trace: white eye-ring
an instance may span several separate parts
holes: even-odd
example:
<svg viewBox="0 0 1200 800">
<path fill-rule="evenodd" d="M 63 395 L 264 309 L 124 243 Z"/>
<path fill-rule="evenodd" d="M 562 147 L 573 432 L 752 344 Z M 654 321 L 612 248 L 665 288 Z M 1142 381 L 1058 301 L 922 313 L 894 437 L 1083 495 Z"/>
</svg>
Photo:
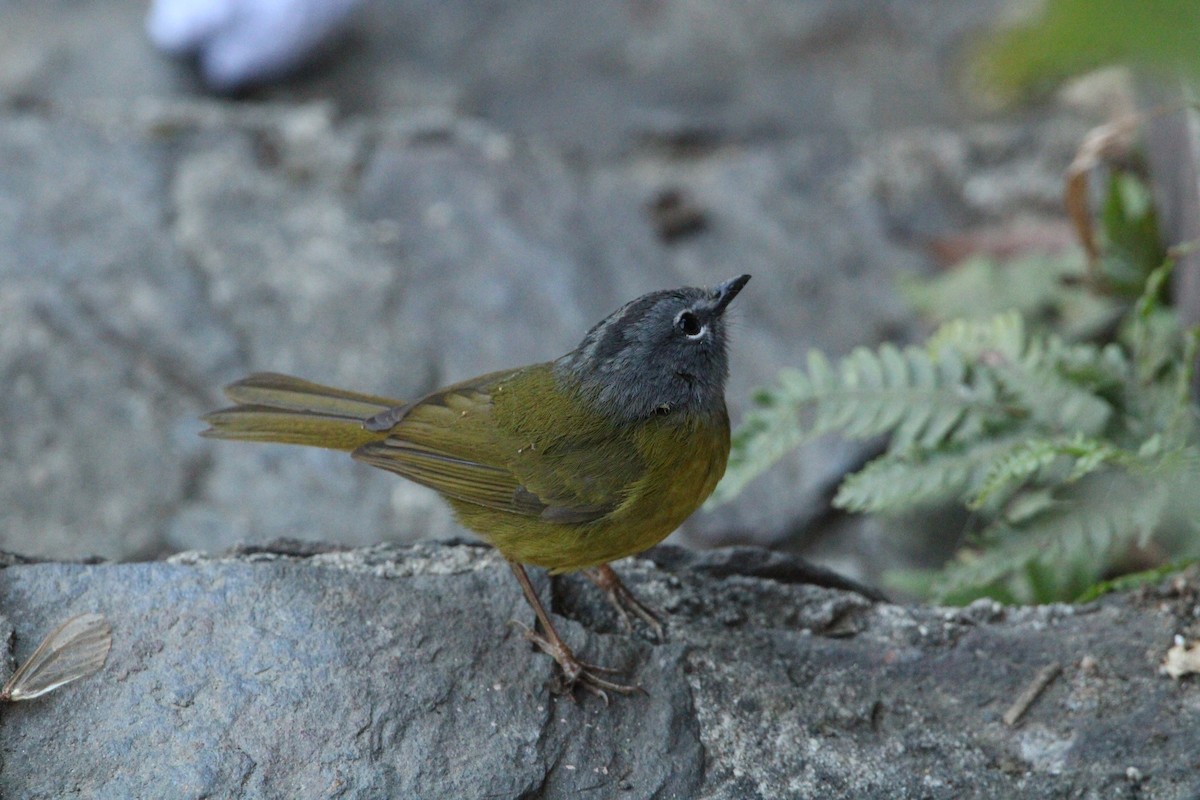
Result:
<svg viewBox="0 0 1200 800">
<path fill-rule="evenodd" d="M 701 323 L 695 314 L 686 310 L 679 313 L 675 320 L 676 327 L 680 329 L 689 339 L 695 339 L 699 338 L 705 334 L 707 327 Z"/>
</svg>

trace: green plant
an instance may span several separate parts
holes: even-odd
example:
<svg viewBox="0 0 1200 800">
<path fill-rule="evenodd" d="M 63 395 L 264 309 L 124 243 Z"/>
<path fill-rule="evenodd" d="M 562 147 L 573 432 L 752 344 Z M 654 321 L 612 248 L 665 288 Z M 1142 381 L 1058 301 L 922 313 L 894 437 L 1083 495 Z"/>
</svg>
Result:
<svg viewBox="0 0 1200 800">
<path fill-rule="evenodd" d="M 810 353 L 806 370 L 782 372 L 778 386 L 755 393 L 756 409 L 735 433 L 729 469 L 712 502 L 722 502 L 794 447 L 813 437 L 835 432 L 853 438 L 889 437 L 884 454 L 844 480 L 833 503 L 850 511 L 890 515 L 957 503 L 970 514 L 972 534 L 941 571 L 888 575 L 893 584 L 952 603 L 987 595 L 1008 602 L 1071 599 L 1103 579 L 1136 568 L 1135 549 L 1157 561 L 1200 558 L 1200 498 L 1191 491 L 1200 475 L 1200 433 L 1191 391 L 1199 332 L 1183 329 L 1165 298 L 1171 263 L 1165 259 L 1148 190 L 1128 171 L 1109 174 L 1090 266 L 1074 251 L 1031 256 L 1005 263 L 977 256 L 933 281 L 908 281 L 901 287 L 919 311 L 943 324 L 923 346 L 860 348 L 835 364 L 819 353 Z"/>
<path fill-rule="evenodd" d="M 1110 298 L 1079 290 L 1079 284 L 1088 278 L 1082 253 L 1074 249 L 1063 252 L 1030 254 L 1004 262 L 987 255 L 972 255 L 936 280 L 914 276 L 900 279 L 898 289 L 923 318 L 936 324 L 952 319 L 986 319 L 1007 311 L 1017 311 L 1031 329 L 1052 329 L 1073 340 L 1094 336 L 1112 327 L 1122 312 L 1121 305 Z"/>
<path fill-rule="evenodd" d="M 1030 329 L 1020 314 L 1010 310 L 982 320 L 957 319 L 944 324 L 923 346 L 859 348 L 835 364 L 818 352 L 810 353 L 806 369 L 782 372 L 778 386 L 756 392 L 756 407 L 735 433 L 729 469 L 712 502 L 727 500 L 789 450 L 810 438 L 835 432 L 857 440 L 889 436 L 885 453 L 844 480 L 833 503 L 855 512 L 890 514 L 954 502 L 969 510 L 977 527 L 964 548 L 938 573 L 902 576 L 902 583 L 946 602 L 964 602 L 985 595 L 1008 601 L 1068 599 L 1119 568 L 1132 549 L 1156 547 L 1172 558 L 1200 557 L 1200 540 L 1193 534 L 1200 517 L 1200 498 L 1192 489 L 1200 475 L 1200 438 L 1190 390 L 1200 331 L 1183 329 L 1162 299 L 1169 263 L 1146 277 L 1142 295 L 1124 314 L 1116 340 L 1106 344 L 1073 342 L 1047 329 Z"/>
<path fill-rule="evenodd" d="M 835 363 L 820 353 L 810 353 L 805 369 L 782 372 L 778 385 L 755 392 L 756 407 L 735 433 L 729 468 L 711 503 L 722 503 L 800 443 L 831 432 L 862 440 L 886 436 L 886 451 L 842 483 L 833 504 L 847 510 L 885 515 L 956 503 L 969 512 L 972 532 L 941 571 L 891 575 L 891 582 L 947 602 L 966 602 L 982 595 L 1013 603 L 1073 599 L 1157 578 L 1170 565 L 1200 560 L 1200 433 L 1192 391 L 1200 331 L 1184 328 L 1164 297 L 1171 265 L 1162 246 L 1149 190 L 1133 173 L 1111 170 L 1103 202 L 1094 214 L 1088 180 L 1114 151 L 1129 157 L 1138 120 L 1124 120 L 1093 132 L 1069 169 L 1065 195 L 1068 212 L 1088 256 L 1059 252 L 1005 263 L 978 257 L 936 281 L 908 281 L 902 288 L 918 311 L 943 323 L 923 346 L 860 348 Z M 1049 0 L 1024 25 L 991 37 L 979 48 L 977 64 L 990 87 L 1013 96 L 1047 87 L 1072 74 L 1117 61 L 1184 80 L 1200 76 L 1200 6 L 1191 0 L 1145 0 L 1133 12 L 1125 0 Z"/>
<path fill-rule="evenodd" d="M 988 84 L 999 90 L 1011 93 L 1032 91 L 1100 66 L 1122 61 L 1152 71 L 1200 79 L 1200 50 L 1194 45 L 1200 36 L 1200 5 L 1191 0 L 1046 0 L 1025 23 L 990 37 L 981 46 L 978 60 Z"/>
</svg>

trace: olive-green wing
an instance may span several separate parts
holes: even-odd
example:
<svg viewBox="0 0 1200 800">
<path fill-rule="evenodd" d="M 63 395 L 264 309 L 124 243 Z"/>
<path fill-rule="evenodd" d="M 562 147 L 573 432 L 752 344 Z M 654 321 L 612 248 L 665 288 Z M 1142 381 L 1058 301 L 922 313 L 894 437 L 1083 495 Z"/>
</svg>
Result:
<svg viewBox="0 0 1200 800">
<path fill-rule="evenodd" d="M 551 364 L 525 370 L 513 386 L 496 392 L 493 407 L 498 426 L 521 444 L 508 463 L 524 490 L 543 504 L 542 519 L 561 522 L 586 522 L 604 516 L 624 502 L 635 484 L 645 474 L 645 464 L 635 441 L 635 430 L 628 424 L 616 424 L 592 411 L 576 394 L 560 386 Z M 538 403 L 527 402 L 528 397 L 538 397 Z"/>
<path fill-rule="evenodd" d="M 498 375 L 487 375 L 472 381 L 446 388 L 408 405 L 377 416 L 392 421 L 389 435 L 381 441 L 365 444 L 353 452 L 354 459 L 398 474 L 450 497 L 485 506 L 522 513 L 522 509 L 514 502 L 520 483 L 504 462 L 505 444 L 492 419 L 491 389 Z"/>
<path fill-rule="evenodd" d="M 585 522 L 604 516 L 623 500 L 629 485 L 640 473 L 640 459 L 632 446 L 621 446 L 596 426 L 595 421 L 575 418 L 568 403 L 561 409 L 562 399 L 552 389 L 547 364 L 522 370 L 491 374 L 439 391 L 392 414 L 396 421 L 386 439 L 359 447 L 352 455 L 358 460 L 395 473 L 456 499 L 502 511 L 560 522 Z M 542 403 L 529 403 L 527 397 L 541 397 Z"/>
<path fill-rule="evenodd" d="M 597 519 L 611 512 L 625 500 L 633 485 L 644 472 L 643 461 L 629 440 L 593 431 L 582 430 L 546 443 L 537 457 L 524 453 L 513 465 L 524 490 L 541 501 L 544 507 L 540 514 L 544 520 L 566 523 L 580 523 Z"/>
</svg>

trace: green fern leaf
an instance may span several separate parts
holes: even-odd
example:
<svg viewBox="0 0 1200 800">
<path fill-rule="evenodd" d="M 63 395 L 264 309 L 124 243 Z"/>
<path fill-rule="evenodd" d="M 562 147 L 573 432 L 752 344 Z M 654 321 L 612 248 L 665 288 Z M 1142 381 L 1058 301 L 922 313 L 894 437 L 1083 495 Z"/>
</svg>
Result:
<svg viewBox="0 0 1200 800">
<path fill-rule="evenodd" d="M 862 469 L 844 479 L 833 501 L 833 506 L 855 512 L 896 514 L 939 503 L 960 502 L 977 493 L 992 463 L 1003 454 L 1023 444 L 1025 439 L 1017 434 L 974 442 L 970 446 L 956 445 L 933 451 L 910 449 L 898 453 L 890 452 L 872 461 Z"/>
<path fill-rule="evenodd" d="M 932 279 L 925 277 L 901 278 L 898 287 L 918 312 L 935 322 L 958 318 L 985 319 L 1007 311 L 1017 311 L 1030 323 L 1049 323 L 1072 338 L 1081 338 L 1093 334 L 1116 319 L 1120 308 L 1112 301 L 1078 289 L 1079 282 L 1086 276 L 1085 258 L 1079 249 L 1064 252 L 1036 254 L 1003 262 L 986 256 L 974 256 Z"/>
<path fill-rule="evenodd" d="M 1090 436 L 1100 433 L 1112 418 L 1114 409 L 1108 401 L 1094 393 L 1090 387 L 1063 374 L 1064 361 L 1071 350 L 1057 337 L 1042 337 L 1031 340 L 1018 363 L 1004 363 L 997 368 L 997 376 L 1006 391 L 1012 394 L 1018 404 L 1030 411 L 1034 424 L 1048 432 L 1080 432 Z"/>
<path fill-rule="evenodd" d="M 980 537 L 991 545 L 982 551 L 968 551 L 946 567 L 933 587 L 934 594 L 943 599 L 960 592 L 1005 581 L 1012 592 L 1012 579 L 1034 562 L 1050 570 L 1085 555 L 1100 569 L 1119 549 L 1148 541 L 1163 519 L 1167 504 L 1167 490 L 1164 484 L 1144 480 L 1124 472 L 1110 470 L 1075 484 L 1059 503 L 1017 525 L 998 520 Z"/>
<path fill-rule="evenodd" d="M 1055 464 L 1063 466 L 1057 482 L 1072 483 L 1100 469 L 1103 465 L 1121 460 L 1126 454 L 1110 444 L 1078 434 L 1070 438 L 1060 437 L 1051 439 L 1039 438 L 1026 439 L 1007 453 L 1002 454 L 993 460 L 983 481 L 977 492 L 967 500 L 967 507 L 978 510 L 991 502 L 1008 496 Z"/>
<path fill-rule="evenodd" d="M 1113 579 L 1093 583 L 1072 601 L 1078 604 L 1087 603 L 1112 592 L 1125 591 L 1159 583 L 1167 576 L 1181 571 L 1198 562 L 1197 558 L 1188 558 L 1170 562 L 1148 570 L 1123 575 Z"/>
<path fill-rule="evenodd" d="M 820 381 L 813 379 L 814 393 L 811 399 L 815 407 L 814 433 L 838 432 L 849 438 L 864 439 L 895 432 L 898 436 L 898 448 L 916 444 L 926 448 L 936 447 L 969 417 L 1002 419 L 1009 410 L 995 398 L 994 384 L 972 380 L 958 355 L 948 351 L 933 359 L 926 351 L 913 347 L 902 350 L 885 344 L 877 354 L 860 347 L 839 363 L 836 372 L 822 372 Z"/>
<path fill-rule="evenodd" d="M 734 438 L 725 477 L 708 503 L 710 507 L 731 499 L 751 480 L 797 446 L 816 436 L 837 432 L 849 438 L 865 439 L 893 432 L 895 448 L 919 447 L 931 450 L 953 437 L 974 438 L 979 432 L 1012 416 L 1012 408 L 996 399 L 997 385 L 984 370 L 970 373 L 956 353 L 948 348 L 935 357 L 917 347 L 901 349 L 884 344 L 877 354 L 861 347 L 835 365 L 816 350 L 809 353 L 806 372 L 791 371 L 781 374 L 779 389 L 759 389 L 754 395 L 758 408 L 746 415 Z M 803 425 L 806 414 L 811 422 Z"/>
<path fill-rule="evenodd" d="M 763 473 L 784 456 L 812 437 L 812 431 L 800 426 L 800 404 L 785 392 L 761 389 L 754 395 L 759 408 L 748 413 L 731 438 L 731 449 L 724 477 L 705 506 L 711 508 L 731 500 L 754 478 Z M 799 376 L 791 379 L 792 383 L 803 378 Z"/>
<path fill-rule="evenodd" d="M 985 320 L 955 319 L 942 325 L 928 340 L 927 348 L 935 357 L 945 351 L 956 352 L 965 362 L 997 365 L 1005 363 L 1014 364 L 1020 361 L 1025 351 L 1026 343 L 1024 322 L 1019 314 L 1014 311 L 1000 314 Z"/>
</svg>

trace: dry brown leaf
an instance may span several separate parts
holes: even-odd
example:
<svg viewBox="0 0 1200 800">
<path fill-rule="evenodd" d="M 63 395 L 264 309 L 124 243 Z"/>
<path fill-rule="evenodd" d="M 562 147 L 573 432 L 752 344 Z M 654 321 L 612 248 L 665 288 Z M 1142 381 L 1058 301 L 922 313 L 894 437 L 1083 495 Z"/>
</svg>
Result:
<svg viewBox="0 0 1200 800">
<path fill-rule="evenodd" d="M 1110 159 L 1126 154 L 1132 147 L 1135 135 L 1143 121 L 1142 115 L 1128 115 L 1094 128 L 1085 136 L 1066 172 L 1064 191 L 1064 203 L 1078 239 L 1087 255 L 1093 281 L 1098 280 L 1093 266 L 1100 256 L 1100 250 L 1096 238 L 1088 196 L 1088 178 L 1091 171 L 1101 164 L 1103 160 Z"/>
<path fill-rule="evenodd" d="M 1200 673 L 1200 641 L 1195 641 L 1187 646 L 1182 636 L 1176 636 L 1174 645 L 1168 650 L 1160 670 L 1175 679 L 1179 679 L 1187 674 Z"/>
</svg>

